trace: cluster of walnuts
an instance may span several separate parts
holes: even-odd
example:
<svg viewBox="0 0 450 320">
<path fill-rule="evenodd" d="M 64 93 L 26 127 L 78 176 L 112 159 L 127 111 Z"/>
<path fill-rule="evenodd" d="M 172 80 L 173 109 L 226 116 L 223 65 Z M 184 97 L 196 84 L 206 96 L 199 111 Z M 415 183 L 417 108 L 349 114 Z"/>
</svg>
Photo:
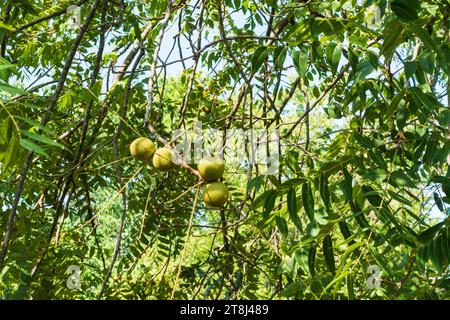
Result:
<svg viewBox="0 0 450 320">
<path fill-rule="evenodd" d="M 221 208 L 225 205 L 229 197 L 229 191 L 227 187 L 221 180 L 225 169 L 224 161 L 219 157 L 208 156 L 201 159 L 198 164 L 197 168 L 202 178 L 206 183 L 203 190 L 202 198 L 205 203 L 213 207 Z M 148 161 L 152 158 L 152 163 L 154 168 L 162 171 L 166 171 L 170 169 L 174 166 L 174 155 L 172 150 L 168 147 L 164 147 L 156 149 L 155 145 L 149 138 L 141 137 L 134 140 L 130 145 L 130 152 L 133 157 L 142 161 Z"/>
</svg>

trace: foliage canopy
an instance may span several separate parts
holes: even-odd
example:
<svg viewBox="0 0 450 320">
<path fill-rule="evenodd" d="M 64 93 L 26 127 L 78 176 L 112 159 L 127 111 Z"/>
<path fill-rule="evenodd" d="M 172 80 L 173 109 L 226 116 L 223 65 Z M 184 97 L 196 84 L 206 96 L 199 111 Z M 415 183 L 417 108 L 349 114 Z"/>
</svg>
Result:
<svg viewBox="0 0 450 320">
<path fill-rule="evenodd" d="M 449 97 L 450 49 L 450 3 L 445 0 L 343 0 L 327 1 L 305 0 L 200 0 L 196 1 L 92 0 L 2 0 L 0 22 L 0 233 L 3 246 L 0 255 L 0 297 L 4 299 L 172 299 L 261 299 L 449 299 L 450 247 Z M 202 201 L 197 164 L 183 163 L 164 173 L 130 157 L 129 144 L 142 135 L 163 147 L 177 129 L 193 130 L 198 120 L 205 129 L 279 130 L 279 158 L 278 173 L 265 176 L 260 165 L 226 166 L 224 180 L 231 193 L 225 209 L 210 208 Z M 249 154 L 249 141 L 239 153 Z"/>
</svg>

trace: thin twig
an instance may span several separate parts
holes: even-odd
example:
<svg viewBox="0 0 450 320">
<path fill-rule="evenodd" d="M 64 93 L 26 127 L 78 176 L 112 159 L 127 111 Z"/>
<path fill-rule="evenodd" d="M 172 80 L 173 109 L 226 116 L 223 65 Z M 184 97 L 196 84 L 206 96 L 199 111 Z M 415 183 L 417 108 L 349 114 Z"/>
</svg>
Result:
<svg viewBox="0 0 450 320">
<path fill-rule="evenodd" d="M 144 119 L 144 127 L 146 127 L 149 122 L 149 118 L 151 113 L 153 100 L 153 86 L 155 78 L 156 68 L 159 53 L 166 27 L 171 16 L 172 10 L 172 1 L 170 0 L 168 1 L 167 10 L 165 16 L 161 23 L 161 27 L 155 43 L 155 48 L 153 54 L 153 60 L 151 68 L 149 75 L 148 85 L 147 100 L 147 105 L 145 114 Z"/>
</svg>

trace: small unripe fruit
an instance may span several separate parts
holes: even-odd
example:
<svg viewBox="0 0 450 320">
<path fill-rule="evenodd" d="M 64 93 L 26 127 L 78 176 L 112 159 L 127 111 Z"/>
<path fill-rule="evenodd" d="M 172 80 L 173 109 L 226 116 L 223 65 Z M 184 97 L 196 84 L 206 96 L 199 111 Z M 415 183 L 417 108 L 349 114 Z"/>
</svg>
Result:
<svg viewBox="0 0 450 320">
<path fill-rule="evenodd" d="M 146 161 L 150 160 L 154 153 L 156 148 L 155 147 L 154 143 L 149 139 L 144 137 L 142 137 L 135 139 L 130 145 L 130 152 L 133 157 L 142 161 Z"/>
<path fill-rule="evenodd" d="M 164 171 L 166 171 L 172 168 L 174 164 L 172 161 L 173 153 L 171 149 L 167 148 L 163 147 L 165 148 L 161 148 L 157 149 L 153 157 L 153 166 L 157 169 Z"/>
<path fill-rule="evenodd" d="M 227 187 L 224 183 L 220 182 L 207 183 L 204 189 L 202 198 L 205 203 L 213 207 L 223 207 L 228 200 L 229 196 L 229 191 Z"/>
<path fill-rule="evenodd" d="M 198 170 L 203 179 L 207 181 L 213 181 L 221 179 L 225 169 L 225 167 L 224 163 L 222 159 L 218 157 L 214 157 L 208 156 L 199 161 L 198 168 Z"/>
</svg>

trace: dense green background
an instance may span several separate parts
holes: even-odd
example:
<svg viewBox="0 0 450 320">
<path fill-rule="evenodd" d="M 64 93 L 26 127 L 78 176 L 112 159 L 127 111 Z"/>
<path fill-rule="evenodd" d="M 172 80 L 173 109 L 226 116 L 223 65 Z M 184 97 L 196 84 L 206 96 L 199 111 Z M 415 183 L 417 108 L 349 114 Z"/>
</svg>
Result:
<svg viewBox="0 0 450 320">
<path fill-rule="evenodd" d="M 33 0 L 0 0 L 0 233 L 3 247 L 0 256 L 0 299 L 229 299 L 446 299 L 450 298 L 449 141 L 450 2 L 443 0 L 318 1 L 314 0 L 217 1 L 103 0 L 79 1 L 82 28 L 70 25 L 67 9 L 75 1 Z M 280 174 L 263 176 L 260 166 L 227 166 L 224 178 L 232 196 L 224 210 L 208 208 L 202 201 L 194 164 L 189 168 L 177 167 L 165 174 L 129 157 L 128 144 L 138 136 L 147 136 L 156 141 L 168 140 L 177 128 L 192 130 L 195 120 L 202 121 L 204 129 L 280 129 Z M 381 278 L 381 285 L 373 287 L 375 274 Z M 81 287 L 72 289 L 78 274 Z"/>
</svg>

